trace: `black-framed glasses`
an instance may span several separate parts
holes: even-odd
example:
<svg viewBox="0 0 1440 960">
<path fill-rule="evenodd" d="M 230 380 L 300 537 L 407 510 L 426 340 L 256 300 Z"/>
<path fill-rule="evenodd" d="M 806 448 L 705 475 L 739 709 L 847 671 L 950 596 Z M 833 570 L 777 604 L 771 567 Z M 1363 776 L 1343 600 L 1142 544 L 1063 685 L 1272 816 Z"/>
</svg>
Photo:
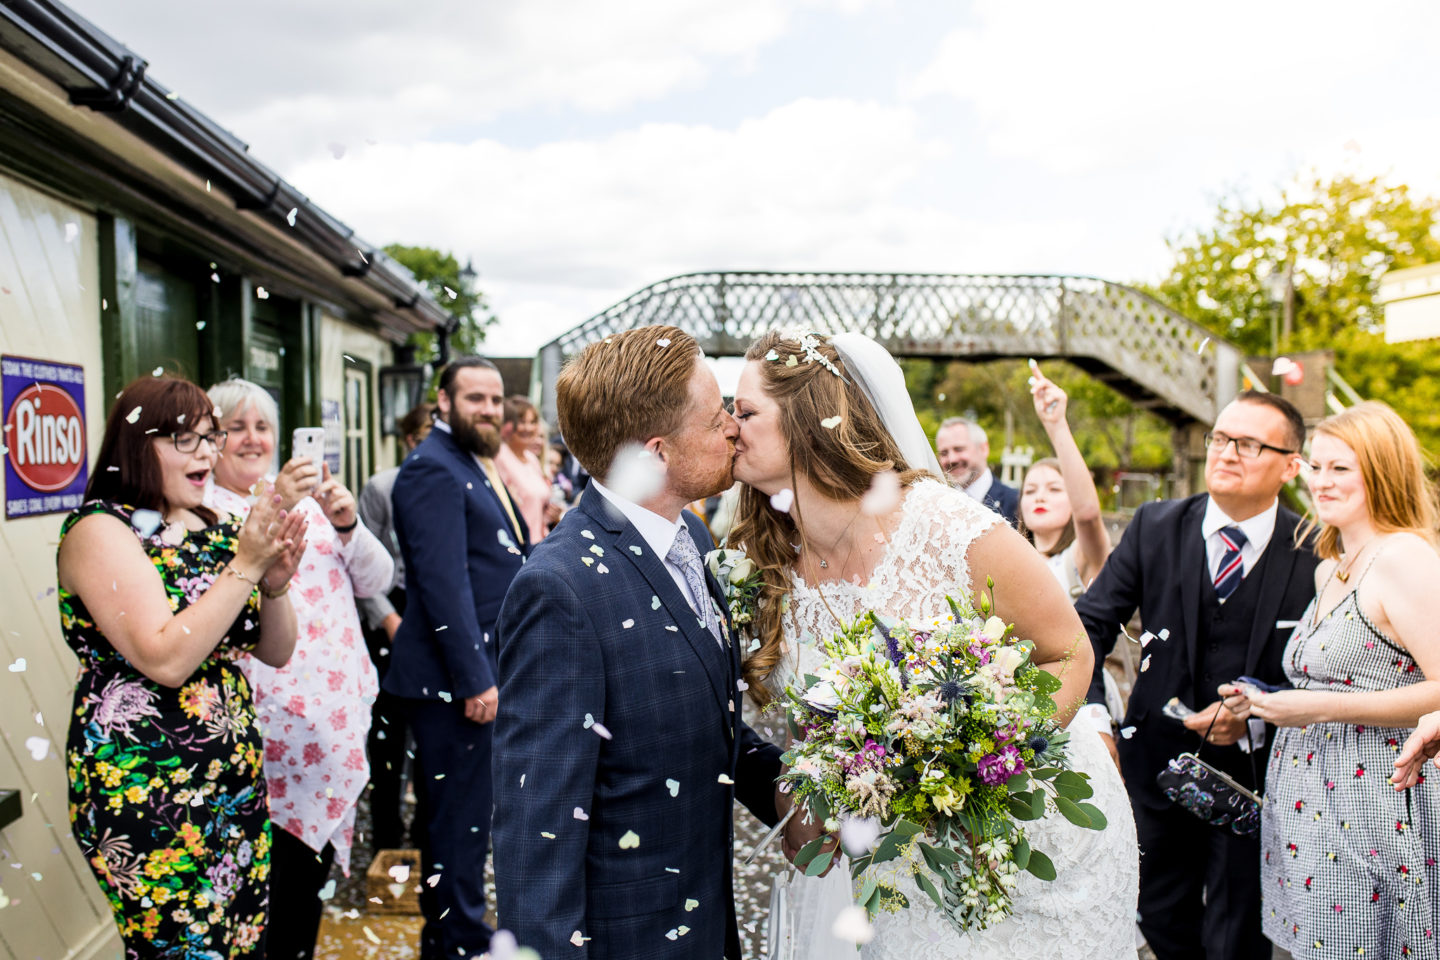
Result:
<svg viewBox="0 0 1440 960">
<path fill-rule="evenodd" d="M 1285 455 L 1292 455 L 1298 452 L 1271 445 L 1251 437 L 1232 437 L 1220 432 L 1206 432 L 1204 440 L 1209 450 L 1218 454 L 1222 453 L 1227 446 L 1234 442 L 1237 455 L 1247 459 L 1257 459 L 1266 449 Z"/>
<path fill-rule="evenodd" d="M 194 431 L 177 432 L 170 435 L 176 450 L 183 453 L 191 453 L 197 449 L 201 440 L 208 441 L 217 452 L 222 451 L 225 447 L 228 437 L 228 432 L 224 430 L 216 430 L 204 435 Z"/>
</svg>

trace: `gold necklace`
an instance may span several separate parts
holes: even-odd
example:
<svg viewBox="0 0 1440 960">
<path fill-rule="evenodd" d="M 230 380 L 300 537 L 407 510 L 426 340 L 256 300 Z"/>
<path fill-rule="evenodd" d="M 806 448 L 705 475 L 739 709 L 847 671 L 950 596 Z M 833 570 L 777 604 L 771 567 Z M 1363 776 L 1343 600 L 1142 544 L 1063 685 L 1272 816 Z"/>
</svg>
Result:
<svg viewBox="0 0 1440 960">
<path fill-rule="evenodd" d="M 1337 580 L 1343 584 L 1348 582 L 1355 565 L 1366 550 L 1377 538 L 1373 536 L 1355 552 L 1353 559 L 1347 560 L 1342 557 L 1341 562 L 1337 564 L 1335 575 Z"/>
</svg>

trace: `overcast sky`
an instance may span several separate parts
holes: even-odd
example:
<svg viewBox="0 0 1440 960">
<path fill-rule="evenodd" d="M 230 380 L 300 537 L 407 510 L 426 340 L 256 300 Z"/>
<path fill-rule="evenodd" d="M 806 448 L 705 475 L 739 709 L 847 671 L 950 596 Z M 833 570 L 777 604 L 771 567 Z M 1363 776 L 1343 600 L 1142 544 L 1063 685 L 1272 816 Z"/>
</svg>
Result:
<svg viewBox="0 0 1440 960">
<path fill-rule="evenodd" d="M 520 355 L 653 281 L 684 272 L 725 268 L 1090 274 L 1121 281 L 1157 279 L 1169 262 L 1164 240 L 1209 220 L 1222 192 L 1265 195 L 1302 167 L 1383 174 L 1440 195 L 1440 5 L 1429 0 L 1160 3 L 1149 0 L 486 0 L 259 0 L 222 6 L 190 0 L 70 0 L 70 5 L 150 62 L 149 74 L 250 143 L 252 153 L 370 241 L 432 245 L 472 258 L 501 323 L 490 335 L 492 354 Z"/>
</svg>

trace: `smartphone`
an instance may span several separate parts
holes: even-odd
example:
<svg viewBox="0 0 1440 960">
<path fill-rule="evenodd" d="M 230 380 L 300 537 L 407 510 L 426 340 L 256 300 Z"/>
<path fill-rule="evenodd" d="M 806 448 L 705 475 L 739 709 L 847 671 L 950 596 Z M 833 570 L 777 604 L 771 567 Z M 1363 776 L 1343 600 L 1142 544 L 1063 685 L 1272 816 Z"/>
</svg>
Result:
<svg viewBox="0 0 1440 960">
<path fill-rule="evenodd" d="M 1177 697 L 1173 697 L 1162 707 L 1162 713 L 1166 716 L 1176 720 L 1182 721 L 1195 714 L 1195 711 L 1180 701 Z"/>
<path fill-rule="evenodd" d="M 308 457 L 312 463 L 318 465 L 323 461 L 324 452 L 325 428 L 314 427 L 310 428 L 297 428 L 293 431 L 291 457 Z"/>
<path fill-rule="evenodd" d="M 1253 687 L 1264 693 L 1274 693 L 1280 689 L 1277 685 L 1268 683 L 1249 676 L 1242 675 L 1234 681 L 1234 685 L 1239 686 L 1248 686 Z"/>
</svg>

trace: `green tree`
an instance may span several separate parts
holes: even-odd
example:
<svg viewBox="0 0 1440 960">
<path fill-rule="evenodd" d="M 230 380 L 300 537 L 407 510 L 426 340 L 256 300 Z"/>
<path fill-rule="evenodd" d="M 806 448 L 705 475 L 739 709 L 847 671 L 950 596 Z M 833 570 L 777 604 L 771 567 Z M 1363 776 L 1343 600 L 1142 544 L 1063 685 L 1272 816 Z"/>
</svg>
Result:
<svg viewBox="0 0 1440 960">
<path fill-rule="evenodd" d="M 1175 258 L 1170 274 L 1152 292 L 1161 300 L 1252 354 L 1267 355 L 1278 353 L 1316 349 L 1335 350 L 1337 371 L 1363 396 L 1386 401 L 1410 423 L 1430 451 L 1440 451 L 1440 410 L 1436 379 L 1440 374 L 1440 354 L 1431 343 L 1388 345 L 1383 342 L 1383 308 L 1375 300 L 1380 278 L 1389 270 L 1440 260 L 1440 200 L 1412 195 L 1408 187 L 1344 174 L 1329 178 L 1314 173 L 1295 177 L 1272 203 L 1227 196 L 1218 202 L 1215 223 L 1169 242 Z"/>
<path fill-rule="evenodd" d="M 496 321 L 482 292 L 473 285 L 473 273 L 463 269 L 454 254 L 429 247 L 391 244 L 384 248 L 385 253 L 411 271 L 427 288 L 436 301 L 449 310 L 456 321 L 451 337 L 452 352 L 456 354 L 477 353 L 485 337 L 486 329 Z M 417 362 L 433 361 L 438 355 L 438 337 L 433 332 L 413 333 L 409 342 L 417 348 Z"/>
</svg>

